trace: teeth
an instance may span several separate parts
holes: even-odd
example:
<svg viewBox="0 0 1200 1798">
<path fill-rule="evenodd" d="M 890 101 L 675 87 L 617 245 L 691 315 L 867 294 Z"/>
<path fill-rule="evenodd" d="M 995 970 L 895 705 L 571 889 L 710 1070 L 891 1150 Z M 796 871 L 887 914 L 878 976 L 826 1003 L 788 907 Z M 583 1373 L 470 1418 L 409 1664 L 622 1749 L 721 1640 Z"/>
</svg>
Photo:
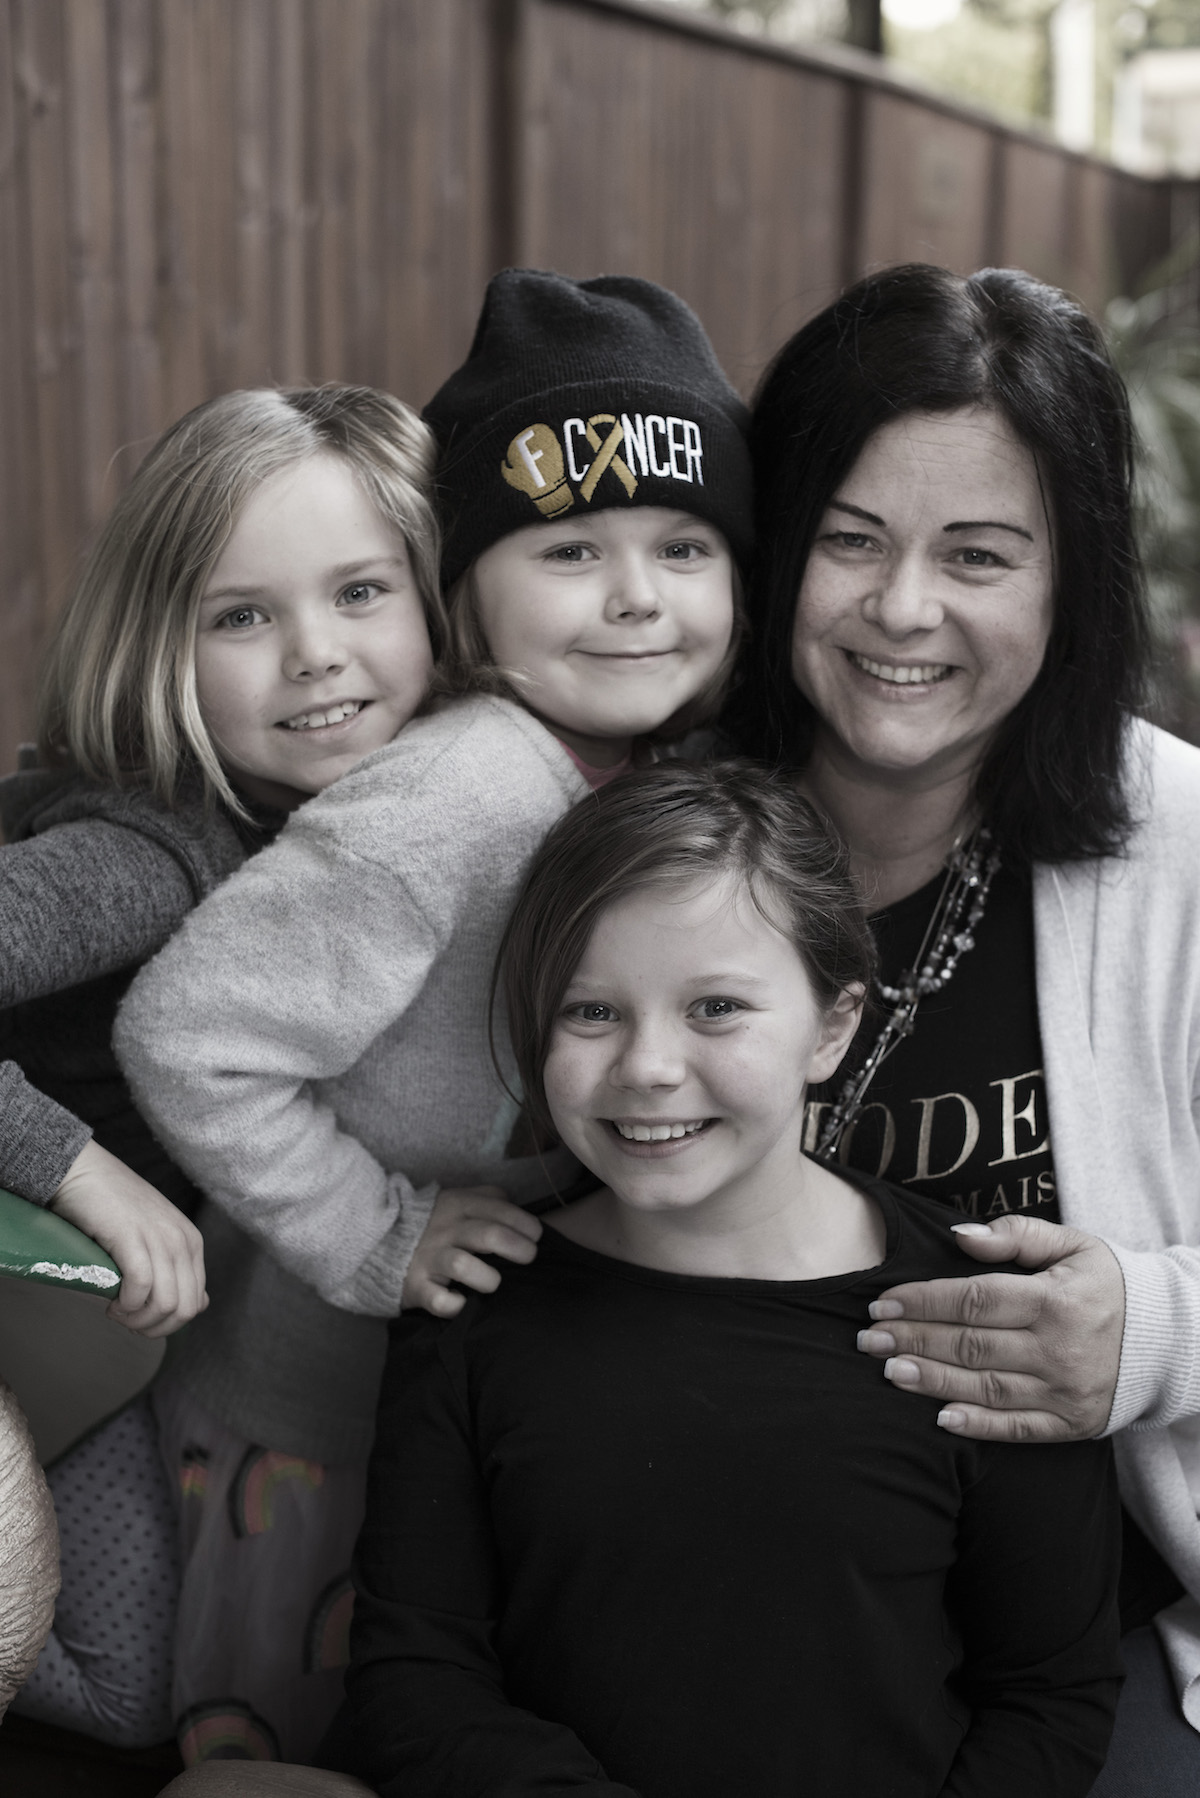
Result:
<svg viewBox="0 0 1200 1798">
<path fill-rule="evenodd" d="M 323 711 L 316 711 L 300 715 L 285 721 L 285 728 L 292 730 L 314 729 L 339 722 L 358 713 L 365 702 L 359 701 L 347 701 Z"/>
<path fill-rule="evenodd" d="M 680 1138 L 693 1134 L 702 1128 L 706 1120 L 699 1120 L 691 1123 L 635 1124 L 630 1125 L 616 1122 L 615 1127 L 620 1135 L 627 1140 L 643 1142 L 656 1142 Z"/>
<path fill-rule="evenodd" d="M 877 662 L 851 651 L 851 660 L 864 671 L 876 678 L 895 684 L 925 684 L 940 681 L 952 671 L 949 664 L 910 665 L 891 665 Z"/>
</svg>

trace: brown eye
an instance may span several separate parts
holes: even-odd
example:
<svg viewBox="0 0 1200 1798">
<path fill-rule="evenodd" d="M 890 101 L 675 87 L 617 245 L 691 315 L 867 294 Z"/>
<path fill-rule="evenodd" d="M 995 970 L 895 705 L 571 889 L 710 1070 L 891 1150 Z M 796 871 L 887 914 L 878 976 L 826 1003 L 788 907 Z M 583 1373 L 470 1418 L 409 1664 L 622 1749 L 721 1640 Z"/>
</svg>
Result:
<svg viewBox="0 0 1200 1798">
<path fill-rule="evenodd" d="M 614 1008 L 601 1002 L 584 1002 L 566 1008 L 565 1015 L 575 1021 L 587 1023 L 605 1023 L 615 1020 L 617 1015 Z"/>
</svg>

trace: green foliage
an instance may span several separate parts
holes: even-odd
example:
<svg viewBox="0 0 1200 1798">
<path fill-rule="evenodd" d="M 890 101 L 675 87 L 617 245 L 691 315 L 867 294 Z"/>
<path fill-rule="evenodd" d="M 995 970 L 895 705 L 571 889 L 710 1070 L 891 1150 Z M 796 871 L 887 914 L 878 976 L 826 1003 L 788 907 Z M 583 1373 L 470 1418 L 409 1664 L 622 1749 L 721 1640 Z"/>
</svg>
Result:
<svg viewBox="0 0 1200 1798">
<path fill-rule="evenodd" d="M 769 26 L 790 4 L 790 0 L 705 0 L 704 9 L 720 16 L 728 18 L 738 14 L 748 14 L 760 21 L 764 27 Z"/>
<path fill-rule="evenodd" d="M 885 19 L 884 31 L 886 52 L 900 65 L 944 91 L 1020 123 L 1048 115 L 1050 90 L 1047 28 L 1041 0 L 969 0 L 954 19 L 934 29 L 911 29 Z"/>
<path fill-rule="evenodd" d="M 1185 244 L 1150 275 L 1139 297 L 1115 299 L 1108 308 L 1107 327 L 1112 355 L 1127 384 L 1139 445 L 1136 503 L 1140 542 L 1145 564 L 1158 653 L 1158 686 L 1155 709 L 1161 723 L 1200 743 L 1200 335 L 1195 302 L 1200 239 Z"/>
</svg>

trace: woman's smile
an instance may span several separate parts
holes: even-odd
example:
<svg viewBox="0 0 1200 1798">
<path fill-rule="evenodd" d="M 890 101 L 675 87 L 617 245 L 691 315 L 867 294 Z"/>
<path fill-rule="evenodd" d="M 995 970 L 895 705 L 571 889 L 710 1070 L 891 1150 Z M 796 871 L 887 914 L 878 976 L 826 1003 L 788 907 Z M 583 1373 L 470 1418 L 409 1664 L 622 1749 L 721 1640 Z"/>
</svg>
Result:
<svg viewBox="0 0 1200 1798">
<path fill-rule="evenodd" d="M 921 663 L 911 664 L 878 661 L 853 650 L 845 650 L 845 654 L 853 666 L 874 680 L 891 686 L 909 689 L 917 687 L 926 688 L 943 682 L 955 673 L 953 666 L 947 663 Z"/>
</svg>

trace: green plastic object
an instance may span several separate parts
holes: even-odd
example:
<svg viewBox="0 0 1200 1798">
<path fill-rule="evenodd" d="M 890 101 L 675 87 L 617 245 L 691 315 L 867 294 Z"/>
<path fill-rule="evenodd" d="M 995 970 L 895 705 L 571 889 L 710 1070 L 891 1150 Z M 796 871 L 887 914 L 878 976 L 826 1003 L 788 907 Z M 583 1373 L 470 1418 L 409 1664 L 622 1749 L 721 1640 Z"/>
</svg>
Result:
<svg viewBox="0 0 1200 1798">
<path fill-rule="evenodd" d="M 121 1277 L 116 1264 L 100 1246 L 63 1218 L 0 1188 L 0 1275 L 8 1276 L 111 1298 L 117 1296 Z"/>
</svg>

